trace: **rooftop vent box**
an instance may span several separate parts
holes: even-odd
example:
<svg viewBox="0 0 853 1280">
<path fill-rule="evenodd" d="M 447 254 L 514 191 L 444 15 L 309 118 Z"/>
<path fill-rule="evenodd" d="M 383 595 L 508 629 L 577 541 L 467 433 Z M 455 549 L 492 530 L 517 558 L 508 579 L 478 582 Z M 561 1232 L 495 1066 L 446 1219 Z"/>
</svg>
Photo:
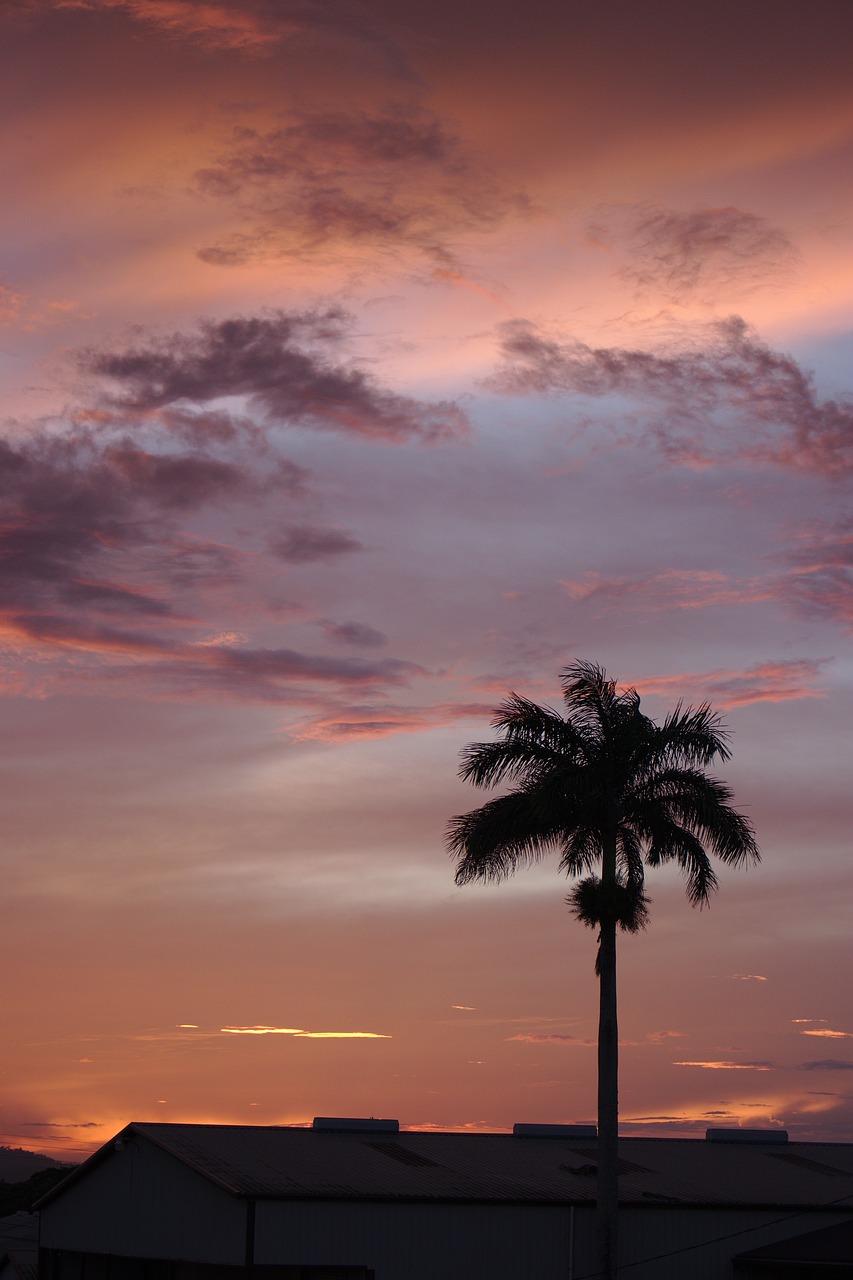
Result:
<svg viewBox="0 0 853 1280">
<path fill-rule="evenodd" d="M 710 1142 L 772 1143 L 776 1144 L 788 1142 L 788 1131 L 776 1129 L 721 1128 L 711 1128 L 706 1131 L 706 1140 Z"/>
<path fill-rule="evenodd" d="M 395 1119 L 316 1117 L 314 1117 L 312 1125 L 313 1130 L 344 1132 L 365 1133 L 399 1133 L 399 1121 Z"/>
<path fill-rule="evenodd" d="M 576 1140 L 583 1139 L 597 1139 L 597 1129 L 595 1125 L 539 1124 L 517 1123 L 513 1127 L 513 1136 L 533 1138 L 542 1137 L 556 1137 Z"/>
</svg>

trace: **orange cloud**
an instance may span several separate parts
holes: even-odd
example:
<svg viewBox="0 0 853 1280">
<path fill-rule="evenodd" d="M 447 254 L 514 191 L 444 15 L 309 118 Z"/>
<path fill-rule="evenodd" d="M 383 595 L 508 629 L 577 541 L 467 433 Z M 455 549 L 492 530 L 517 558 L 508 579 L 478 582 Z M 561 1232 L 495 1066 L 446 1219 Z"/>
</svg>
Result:
<svg viewBox="0 0 853 1280">
<path fill-rule="evenodd" d="M 539 1044 L 579 1045 L 592 1048 L 596 1045 L 596 1041 L 591 1039 L 584 1039 L 570 1035 L 551 1033 L 520 1033 L 506 1038 L 509 1041 L 516 1041 Z"/>
<path fill-rule="evenodd" d="M 849 1038 L 853 1039 L 853 1033 L 849 1033 L 841 1031 L 824 1028 L 815 1028 L 801 1031 L 800 1034 L 809 1036 L 831 1038 Z"/>
<path fill-rule="evenodd" d="M 744 1070 L 767 1071 L 773 1070 L 772 1064 L 767 1062 L 737 1063 L 726 1061 L 677 1061 L 673 1065 L 713 1070 Z"/>
<path fill-rule="evenodd" d="M 379 1039 L 392 1037 L 380 1033 L 340 1031 L 322 1031 L 316 1032 L 299 1029 L 259 1025 L 248 1027 L 229 1026 L 220 1028 L 221 1032 L 231 1034 L 256 1035 L 287 1035 L 296 1038 L 339 1038 L 343 1039 L 356 1038 Z"/>
<path fill-rule="evenodd" d="M 489 720 L 494 709 L 488 703 L 441 703 L 426 707 L 413 708 L 377 705 L 343 708 L 314 719 L 298 730 L 294 735 L 297 740 L 318 740 L 326 742 L 340 742 L 381 738 L 404 733 L 417 733 L 452 724 L 463 719 Z"/>
</svg>

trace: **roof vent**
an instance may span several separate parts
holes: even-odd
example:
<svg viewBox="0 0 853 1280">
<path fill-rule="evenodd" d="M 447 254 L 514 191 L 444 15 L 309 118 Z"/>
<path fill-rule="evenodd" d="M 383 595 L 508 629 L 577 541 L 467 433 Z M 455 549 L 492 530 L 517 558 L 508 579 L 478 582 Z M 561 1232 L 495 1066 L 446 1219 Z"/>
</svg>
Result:
<svg viewBox="0 0 853 1280">
<path fill-rule="evenodd" d="M 706 1131 L 706 1140 L 710 1142 L 772 1143 L 776 1144 L 788 1142 L 788 1132 L 780 1129 L 728 1128 L 711 1128 Z"/>
<path fill-rule="evenodd" d="M 312 1125 L 313 1130 L 362 1133 L 399 1133 L 399 1121 L 395 1119 L 352 1118 L 314 1117 Z"/>
<path fill-rule="evenodd" d="M 544 1137 L 564 1138 L 576 1140 L 581 1139 L 597 1139 L 597 1130 L 596 1125 L 541 1124 L 515 1123 L 513 1127 L 513 1135 L 519 1137 L 537 1138 Z"/>
</svg>

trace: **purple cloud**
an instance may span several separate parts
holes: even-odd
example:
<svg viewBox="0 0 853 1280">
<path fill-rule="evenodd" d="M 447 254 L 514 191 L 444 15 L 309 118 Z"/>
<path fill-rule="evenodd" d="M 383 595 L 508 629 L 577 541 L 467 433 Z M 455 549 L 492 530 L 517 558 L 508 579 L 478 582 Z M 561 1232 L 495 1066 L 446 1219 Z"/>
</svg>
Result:
<svg viewBox="0 0 853 1280">
<path fill-rule="evenodd" d="M 807 616 L 819 615 L 840 620 L 849 627 L 853 627 L 853 520 L 848 519 L 831 526 L 817 521 L 785 557 L 792 566 L 785 579 L 785 590 L 792 602 Z"/>
<path fill-rule="evenodd" d="M 225 397 L 243 397 L 274 420 L 392 442 L 413 438 L 429 441 L 464 433 L 467 423 L 461 408 L 449 402 L 425 403 L 391 392 L 357 366 L 346 365 L 329 358 L 328 353 L 347 332 L 347 317 L 338 309 L 315 312 L 274 312 L 268 315 L 202 322 L 195 333 L 179 333 L 120 352 L 88 350 L 80 357 L 83 370 L 109 380 L 118 388 L 108 402 L 116 409 L 131 413 L 150 413 L 212 402 Z"/>
<path fill-rule="evenodd" d="M 799 1064 L 798 1070 L 813 1071 L 853 1071 L 853 1062 L 842 1060 L 815 1060 L 806 1062 Z"/>
<path fill-rule="evenodd" d="M 270 542 L 271 549 L 276 556 L 289 563 L 296 564 L 305 564 L 364 549 L 363 544 L 349 534 L 339 528 L 302 525 L 293 525 L 284 530 Z"/>
<path fill-rule="evenodd" d="M 353 647 L 370 648 L 380 647 L 385 643 L 387 638 L 382 632 L 364 624 L 353 622 L 348 622 L 339 624 L 327 619 L 320 620 L 318 624 L 329 638 Z"/>
</svg>

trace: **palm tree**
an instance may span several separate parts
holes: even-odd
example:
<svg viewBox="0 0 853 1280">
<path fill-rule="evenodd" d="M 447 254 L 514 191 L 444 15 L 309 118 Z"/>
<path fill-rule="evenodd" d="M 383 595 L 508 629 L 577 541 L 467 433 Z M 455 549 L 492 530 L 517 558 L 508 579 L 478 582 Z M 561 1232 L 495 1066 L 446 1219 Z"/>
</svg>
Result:
<svg viewBox="0 0 853 1280">
<path fill-rule="evenodd" d="M 450 822 L 446 844 L 457 860 L 456 884 L 498 880 L 554 851 L 560 855 L 560 870 L 578 879 L 567 899 L 575 917 L 599 933 L 595 968 L 599 979 L 597 1208 L 601 1278 L 615 1278 L 618 1193 L 618 1041 L 616 971 L 616 927 L 633 933 L 647 926 L 649 901 L 644 892 L 644 869 L 675 861 L 685 875 L 687 897 L 693 906 L 705 906 L 718 883 L 707 851 L 729 865 L 757 862 L 760 857 L 750 822 L 731 807 L 731 789 L 703 771 L 713 760 L 728 760 L 727 732 L 720 718 L 706 703 L 694 709 L 680 705 L 659 725 L 640 712 L 640 698 L 633 687 L 620 692 L 601 666 L 577 661 L 560 673 L 566 716 L 511 693 L 496 712 L 491 723 L 503 735 L 495 742 L 470 744 L 463 752 L 459 776 L 484 789 L 509 781 L 515 789 Z"/>
</svg>

